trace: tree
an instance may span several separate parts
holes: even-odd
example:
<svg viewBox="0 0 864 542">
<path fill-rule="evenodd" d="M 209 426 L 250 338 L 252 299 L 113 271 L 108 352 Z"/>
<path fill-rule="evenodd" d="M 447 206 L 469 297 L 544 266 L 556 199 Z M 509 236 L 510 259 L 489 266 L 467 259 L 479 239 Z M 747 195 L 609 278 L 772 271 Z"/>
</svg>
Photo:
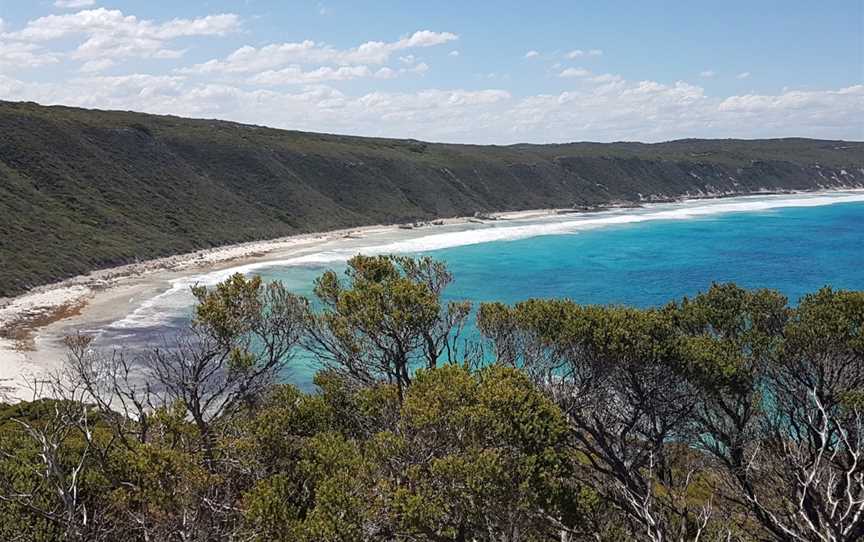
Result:
<svg viewBox="0 0 864 542">
<path fill-rule="evenodd" d="M 88 337 L 70 337 L 67 371 L 38 382 L 52 398 L 0 408 L 0 538 L 14 541 L 293 540 L 304 542 L 359 540 L 528 542 L 602 540 L 761 540 L 845 542 L 864 538 L 864 293 L 825 289 L 805 297 L 795 309 L 778 292 L 715 284 L 708 292 L 655 309 L 583 306 L 564 300 L 532 300 L 512 306 L 483 304 L 477 321 L 498 360 L 480 368 L 443 362 L 465 317 L 447 318 L 439 297 L 450 276 L 431 262 L 379 258 L 353 261 L 347 286 L 321 277 L 334 302 L 319 315 L 279 286 L 237 276 L 213 289 L 196 288 L 199 305 L 183 348 L 156 351 L 141 360 L 97 353 Z M 401 339 L 415 347 L 396 360 L 403 364 L 391 381 L 372 363 L 356 374 L 335 362 L 316 376 L 317 393 L 307 394 L 275 380 L 307 328 L 315 341 L 328 337 L 336 355 L 352 354 L 360 365 L 368 352 L 381 361 Z M 416 320 L 414 308 L 428 311 L 426 319 Z"/>
<path fill-rule="evenodd" d="M 749 510 L 767 534 L 778 540 L 837 541 L 856 540 L 864 536 L 864 456 L 860 397 L 864 388 L 864 297 L 859 293 L 836 291 L 827 288 L 803 298 L 796 309 L 787 309 L 785 297 L 768 290 L 750 292 L 725 284 L 691 300 L 684 300 L 677 308 L 678 324 L 684 333 L 689 374 L 700 392 L 695 420 L 697 428 L 695 446 L 715 457 L 718 477 L 725 482 L 727 504 Z"/>
<path fill-rule="evenodd" d="M 725 478 L 727 484 L 735 489 L 731 492 L 722 492 L 723 483 L 714 488 L 718 498 L 727 498 L 721 503 L 725 509 L 736 509 L 740 519 L 749 508 L 769 531 L 774 527 L 759 508 L 754 510 L 739 498 L 741 492 L 752 497 L 763 482 L 748 475 L 748 464 L 761 445 L 759 428 L 767 414 L 765 396 L 768 385 L 766 374 L 783 343 L 783 329 L 790 316 L 786 298 L 777 292 L 770 290 L 748 291 L 733 284 L 713 285 L 708 292 L 672 304 L 666 309 L 672 312 L 676 325 L 682 332 L 681 356 L 684 370 L 698 392 L 693 417 L 694 428 L 691 445 L 716 461 L 712 468 L 719 482 Z M 751 537 L 761 533 L 751 532 Z"/>
<path fill-rule="evenodd" d="M 561 503 L 563 484 L 569 477 L 570 458 L 567 443 L 567 426 L 558 408 L 522 374 L 512 369 L 494 365 L 472 374 L 466 368 L 451 365 L 418 372 L 403 404 L 400 422 L 396 433 L 379 435 L 377 453 L 384 470 L 381 476 L 391 488 L 387 506 L 396 521 L 396 529 L 407 537 L 422 537 L 427 540 L 475 540 L 512 542 L 555 538 L 559 531 L 557 523 L 549 519 L 562 520 Z"/>
<path fill-rule="evenodd" d="M 10 540 L 58 540 L 77 542 L 109 540 L 112 527 L 108 513 L 100 504 L 103 489 L 108 485 L 104 475 L 94 468 L 96 450 L 105 434 L 104 427 L 98 428 L 98 418 L 84 402 L 85 394 L 81 388 L 58 387 L 58 378 L 32 381 L 33 402 L 9 407 L 0 419 L 0 519 L 0 534 Z"/>
<path fill-rule="evenodd" d="M 839 291 L 826 288 L 804 297 L 783 329 L 784 341 L 764 373 L 764 414 L 756 426 L 757 437 L 736 480 L 739 492 L 766 528 L 779 540 L 846 541 L 860 540 L 864 535 L 864 373 L 864 293 Z"/>
<path fill-rule="evenodd" d="M 677 335 L 669 311 L 631 309 L 615 307 L 581 307 L 569 301 L 532 300 L 509 307 L 499 304 L 481 305 L 478 321 L 481 331 L 493 341 L 493 349 L 501 363 L 523 368 L 565 413 L 576 451 L 583 457 L 583 481 L 628 515 L 636 525 L 630 532 L 657 542 L 676 536 L 685 539 L 696 536 L 706 528 L 709 512 L 701 503 L 694 505 L 683 497 L 698 478 L 700 462 L 683 447 L 674 444 L 687 439 L 696 396 L 680 368 Z"/>
<path fill-rule="evenodd" d="M 264 426 L 284 425 L 288 452 L 280 456 L 297 458 L 260 481 L 245 497 L 247 516 L 259 530 L 261 539 L 310 540 L 508 541 L 513 542 L 557 539 L 560 527 L 549 519 L 564 520 L 560 505 L 565 496 L 562 485 L 569 475 L 570 459 L 566 424 L 557 407 L 516 370 L 494 365 L 476 373 L 454 364 L 418 370 L 401 404 L 393 384 L 381 384 L 354 392 L 356 405 L 387 403 L 397 408 L 397 419 L 391 428 L 358 438 L 330 429 L 301 436 L 310 419 L 302 400 L 286 410 L 288 422 L 269 421 Z"/>
<path fill-rule="evenodd" d="M 163 404 L 152 388 L 152 384 L 143 368 L 130 361 L 122 350 L 114 350 L 109 355 L 92 347 L 93 337 L 80 334 L 66 337 L 64 341 L 67 351 L 66 363 L 55 385 L 56 389 L 77 389 L 81 391 L 81 400 L 91 404 L 102 413 L 103 419 L 114 426 L 113 436 L 128 449 L 133 449 L 135 443 L 142 444 L 148 442 L 152 416 Z"/>
<path fill-rule="evenodd" d="M 275 383 L 288 362 L 301 338 L 307 306 L 304 299 L 288 292 L 279 281 L 264 285 L 260 277 L 246 278 L 238 273 L 211 289 L 199 286 L 192 289 L 197 302 L 189 332 L 179 337 L 171 348 L 156 348 L 149 352 L 144 361 L 148 377 L 164 392 L 166 404 L 181 403 L 192 418 L 201 434 L 207 456 L 212 458 L 214 443 L 212 424 L 237 407 L 255 402 L 267 388 Z"/>
<path fill-rule="evenodd" d="M 111 474 L 111 490 L 105 497 L 103 507 L 112 512 L 112 540 L 183 542 L 201 540 L 230 539 L 237 514 L 232 509 L 237 495 L 225 490 L 238 482 L 230 470 L 226 469 L 214 474 L 212 462 L 204 461 L 201 452 L 197 451 L 200 437 L 193 423 L 188 421 L 185 409 L 179 403 L 174 408 L 160 408 L 150 414 L 150 437 L 146 443 L 133 442 L 131 446 L 118 446 L 113 449 L 108 462 L 98 463 L 98 470 Z"/>
<path fill-rule="evenodd" d="M 163 348 L 148 349 L 141 357 L 130 361 L 120 349 L 107 355 L 91 347 L 91 338 L 80 336 L 67 339 L 70 354 L 64 379 L 83 391 L 79 401 L 93 404 L 112 428 L 110 443 L 97 449 L 101 469 L 112 474 L 129 532 L 143 534 L 146 539 L 206 539 L 225 536 L 235 529 L 235 503 L 248 484 L 243 479 L 244 468 L 237 463 L 229 436 L 246 411 L 255 409 L 279 378 L 300 340 L 307 310 L 305 300 L 286 291 L 280 283 L 263 284 L 259 277 L 248 279 L 238 274 L 212 288 L 196 287 L 192 290 L 197 302 L 189 329 Z"/>
<path fill-rule="evenodd" d="M 442 358 L 451 363 L 458 358 L 458 340 L 470 310 L 470 302 L 450 302 L 445 305 L 441 299 L 444 288 L 453 280 L 444 264 L 426 257 L 418 259 L 399 256 L 357 256 L 348 261 L 347 282 L 342 282 L 334 271 L 328 271 L 315 281 L 315 294 L 323 306 L 322 313 L 309 315 L 309 348 L 334 370 L 363 386 L 383 381 L 396 385 L 400 399 L 411 381 L 411 372 L 418 367 L 434 368 Z"/>
<path fill-rule="evenodd" d="M 250 487 L 242 495 L 242 508 L 247 525 L 244 530 L 264 540 L 297 540 L 305 517 L 316 507 L 315 488 L 302 463 L 314 436 L 334 431 L 336 421 L 332 406 L 323 394 L 304 394 L 290 384 L 278 384 L 266 394 L 255 411 L 237 419 L 236 441 L 230 444 L 234 451 L 234 456 L 243 469 L 239 476 L 249 481 Z"/>
</svg>

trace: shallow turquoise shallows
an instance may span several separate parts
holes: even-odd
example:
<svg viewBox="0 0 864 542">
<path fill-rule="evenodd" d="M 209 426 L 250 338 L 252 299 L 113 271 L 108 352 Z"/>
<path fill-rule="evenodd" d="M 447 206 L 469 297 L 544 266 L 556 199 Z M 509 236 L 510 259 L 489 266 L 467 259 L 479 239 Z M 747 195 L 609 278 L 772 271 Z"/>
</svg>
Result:
<svg viewBox="0 0 864 542">
<path fill-rule="evenodd" d="M 583 304 L 625 304 L 643 307 L 660 305 L 677 298 L 706 290 L 714 282 L 735 282 L 748 288 L 775 287 L 795 302 L 803 295 L 829 284 L 837 288 L 864 289 L 864 203 L 857 202 L 805 208 L 782 208 L 765 211 L 721 214 L 682 220 L 640 222 L 572 233 L 476 244 L 424 253 L 447 262 L 456 279 L 447 296 L 476 301 L 501 301 L 510 303 L 531 297 L 566 297 Z M 313 278 L 325 268 L 344 269 L 344 263 L 318 267 L 290 267 L 262 269 L 260 274 L 266 278 L 283 280 L 296 292 L 310 295 Z M 315 368 L 297 362 L 287 378 L 308 389 Z"/>
</svg>

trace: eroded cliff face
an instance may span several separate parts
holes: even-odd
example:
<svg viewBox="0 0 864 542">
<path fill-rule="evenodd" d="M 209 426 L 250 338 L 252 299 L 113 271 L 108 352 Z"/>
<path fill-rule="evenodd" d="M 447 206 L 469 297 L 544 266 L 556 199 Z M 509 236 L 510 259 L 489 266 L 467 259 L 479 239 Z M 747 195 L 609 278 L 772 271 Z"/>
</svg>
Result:
<svg viewBox="0 0 864 542">
<path fill-rule="evenodd" d="M 16 294 L 30 287 L 99 268 L 229 243 L 368 224 L 402 222 L 485 212 L 539 208 L 589 208 L 605 204 L 797 190 L 864 188 L 864 143 L 797 139 L 748 141 L 732 140 L 687 140 L 648 145 L 638 143 L 490 146 L 455 145 L 304 133 L 219 122 L 0 102 L 0 297 Z"/>
</svg>

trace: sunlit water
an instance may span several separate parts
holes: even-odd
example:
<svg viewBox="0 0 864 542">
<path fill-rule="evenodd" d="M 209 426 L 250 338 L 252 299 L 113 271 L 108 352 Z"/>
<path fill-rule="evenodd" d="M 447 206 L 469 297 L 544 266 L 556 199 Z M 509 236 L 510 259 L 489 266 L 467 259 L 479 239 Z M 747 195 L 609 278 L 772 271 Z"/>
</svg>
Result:
<svg viewBox="0 0 864 542">
<path fill-rule="evenodd" d="M 530 297 L 566 297 L 585 304 L 625 304 L 643 307 L 661 305 L 672 299 L 704 291 L 714 282 L 734 282 L 750 288 L 767 287 L 781 290 L 793 303 L 806 293 L 829 284 L 837 288 L 864 289 L 864 194 L 859 192 L 826 196 L 771 196 L 679 204 L 584 215 L 569 215 L 541 220 L 499 222 L 492 225 L 444 229 L 438 231 L 398 233 L 395 237 L 349 241 L 279 263 L 246 267 L 241 270 L 262 275 L 266 280 L 281 280 L 295 292 L 311 296 L 312 280 L 326 269 L 343 270 L 345 259 L 358 252 L 427 254 L 447 262 L 456 279 L 446 294 L 451 298 L 512 303 Z M 190 306 L 189 281 L 215 282 L 227 275 L 226 271 L 175 283 L 175 288 L 110 328 L 99 340 L 103 343 L 141 344 L 184 323 Z M 285 377 L 304 388 L 309 388 L 316 367 L 301 359 Z"/>
</svg>

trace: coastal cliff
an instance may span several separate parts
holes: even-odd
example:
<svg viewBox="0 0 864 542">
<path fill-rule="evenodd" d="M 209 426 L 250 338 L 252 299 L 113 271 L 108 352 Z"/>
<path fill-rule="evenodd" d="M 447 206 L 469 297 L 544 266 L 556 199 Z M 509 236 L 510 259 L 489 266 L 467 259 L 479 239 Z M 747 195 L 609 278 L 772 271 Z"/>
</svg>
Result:
<svg viewBox="0 0 864 542">
<path fill-rule="evenodd" d="M 586 208 L 615 203 L 637 203 L 691 197 L 734 195 L 771 191 L 864 188 L 864 143 L 802 139 L 754 140 L 684 140 L 654 144 L 631 143 L 488 146 L 443 144 L 286 131 L 227 122 L 0 102 L 0 297 L 18 294 L 29 288 L 96 269 L 225 244 L 348 227 L 537 208 Z"/>
</svg>

